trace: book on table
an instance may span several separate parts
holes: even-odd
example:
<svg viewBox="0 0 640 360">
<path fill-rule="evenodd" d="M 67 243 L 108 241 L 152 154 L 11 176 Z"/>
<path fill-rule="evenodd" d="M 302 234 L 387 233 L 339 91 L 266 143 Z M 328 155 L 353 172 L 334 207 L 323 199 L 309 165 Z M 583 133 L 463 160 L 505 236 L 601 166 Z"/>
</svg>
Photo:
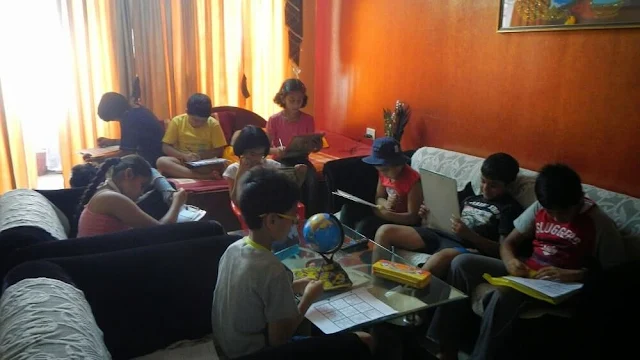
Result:
<svg viewBox="0 0 640 360">
<path fill-rule="evenodd" d="M 554 281 L 518 277 L 512 276 L 494 277 L 485 273 L 482 277 L 494 286 L 505 286 L 510 287 L 531 297 L 540 300 L 556 305 L 566 300 L 579 291 L 584 285 L 580 283 L 562 283 Z"/>
</svg>

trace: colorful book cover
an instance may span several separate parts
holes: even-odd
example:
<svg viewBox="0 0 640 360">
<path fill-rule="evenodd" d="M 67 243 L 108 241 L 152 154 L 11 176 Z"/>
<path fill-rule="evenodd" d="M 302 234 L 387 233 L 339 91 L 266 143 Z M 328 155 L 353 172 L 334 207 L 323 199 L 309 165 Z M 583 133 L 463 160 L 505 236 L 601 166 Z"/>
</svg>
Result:
<svg viewBox="0 0 640 360">
<path fill-rule="evenodd" d="M 334 263 L 335 264 L 327 264 L 320 267 L 309 267 L 298 269 L 293 269 L 292 271 L 295 279 L 310 278 L 323 281 L 323 287 L 325 291 L 346 288 L 351 288 L 352 283 L 347 274 L 340 266 Z"/>
</svg>

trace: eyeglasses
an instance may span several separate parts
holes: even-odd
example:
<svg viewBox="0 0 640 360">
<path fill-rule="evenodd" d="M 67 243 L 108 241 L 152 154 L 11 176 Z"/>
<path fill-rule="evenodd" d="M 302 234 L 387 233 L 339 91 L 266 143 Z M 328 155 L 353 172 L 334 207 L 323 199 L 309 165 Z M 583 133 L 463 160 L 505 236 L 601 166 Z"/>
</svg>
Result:
<svg viewBox="0 0 640 360">
<path fill-rule="evenodd" d="M 283 219 L 290 220 L 292 221 L 293 225 L 297 225 L 299 221 L 297 216 L 288 215 L 279 213 L 276 213 L 277 216 Z M 260 218 L 263 218 L 267 216 L 269 214 L 264 214 L 260 215 Z"/>
</svg>

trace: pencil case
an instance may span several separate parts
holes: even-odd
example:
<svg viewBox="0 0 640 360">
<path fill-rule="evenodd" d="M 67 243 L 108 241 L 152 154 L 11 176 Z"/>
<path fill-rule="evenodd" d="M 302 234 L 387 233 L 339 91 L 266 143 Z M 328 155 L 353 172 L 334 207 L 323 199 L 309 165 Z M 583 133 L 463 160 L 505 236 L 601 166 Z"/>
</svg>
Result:
<svg viewBox="0 0 640 360">
<path fill-rule="evenodd" d="M 425 270 L 412 266 L 404 264 L 393 262 L 386 260 L 378 260 L 372 267 L 373 274 L 376 276 L 391 280 L 402 284 L 417 288 L 424 288 L 429 284 L 431 277 L 431 273 Z"/>
</svg>

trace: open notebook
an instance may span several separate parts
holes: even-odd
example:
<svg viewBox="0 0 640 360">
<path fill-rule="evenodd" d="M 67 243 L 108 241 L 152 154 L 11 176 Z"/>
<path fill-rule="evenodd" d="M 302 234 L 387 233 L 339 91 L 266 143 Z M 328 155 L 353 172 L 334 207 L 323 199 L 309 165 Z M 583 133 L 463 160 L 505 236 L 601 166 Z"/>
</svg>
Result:
<svg viewBox="0 0 640 360">
<path fill-rule="evenodd" d="M 539 300 L 545 301 L 555 305 L 562 302 L 580 290 L 584 285 L 580 283 L 563 283 L 552 281 L 509 276 L 499 277 L 493 277 L 486 273 L 482 276 L 491 284 L 497 286 L 507 286 Z"/>
<path fill-rule="evenodd" d="M 197 221 L 201 219 L 206 215 L 206 211 L 194 206 L 190 205 L 185 205 L 181 210 L 178 216 L 177 222 L 186 222 Z"/>
</svg>

